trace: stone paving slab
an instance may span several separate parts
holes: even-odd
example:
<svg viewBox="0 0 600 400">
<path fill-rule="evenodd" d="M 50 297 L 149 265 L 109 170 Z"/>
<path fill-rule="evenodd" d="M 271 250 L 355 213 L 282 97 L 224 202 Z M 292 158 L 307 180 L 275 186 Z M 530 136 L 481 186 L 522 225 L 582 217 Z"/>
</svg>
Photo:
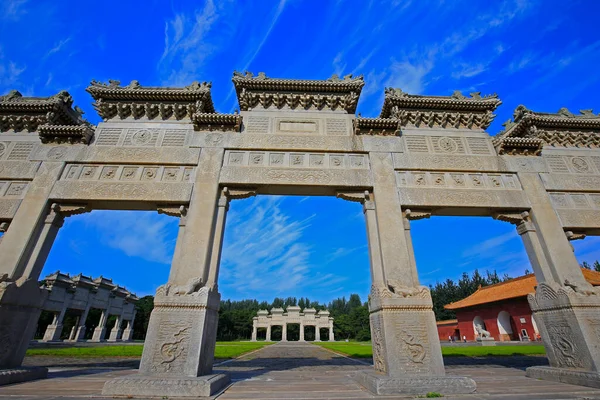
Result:
<svg viewBox="0 0 600 400">
<path fill-rule="evenodd" d="M 366 391 L 353 379 L 353 374 L 359 370 L 373 367 L 364 360 L 351 359 L 309 343 L 281 343 L 263 348 L 234 360 L 229 360 L 215 366 L 215 370 L 230 373 L 233 383 L 224 392 L 216 396 L 219 400 L 280 399 L 284 400 L 315 399 L 347 400 L 380 398 L 389 399 L 402 399 L 415 397 L 381 396 L 377 397 Z M 547 365 L 545 357 L 490 357 L 470 358 L 446 358 L 448 375 L 466 376 L 476 380 L 478 387 L 477 393 L 469 395 L 445 396 L 447 400 L 511 400 L 524 399 L 533 400 L 600 399 L 600 390 L 578 386 L 537 380 L 525 377 L 524 368 L 533 365 Z M 66 400 L 102 398 L 101 392 L 105 381 L 117 377 L 123 377 L 138 372 L 132 368 L 102 367 L 109 362 L 102 359 L 79 366 L 74 365 L 83 363 L 68 359 L 56 360 L 59 367 L 50 368 L 48 379 L 0 387 L 0 399 L 5 400 Z"/>
</svg>

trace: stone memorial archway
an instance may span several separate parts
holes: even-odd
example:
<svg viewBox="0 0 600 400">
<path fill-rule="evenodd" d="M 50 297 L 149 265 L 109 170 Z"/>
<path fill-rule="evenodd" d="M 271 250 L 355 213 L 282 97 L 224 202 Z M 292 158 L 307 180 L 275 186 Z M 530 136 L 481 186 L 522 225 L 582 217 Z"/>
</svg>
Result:
<svg viewBox="0 0 600 400">
<path fill-rule="evenodd" d="M 576 116 L 564 108 L 556 114 L 537 113 L 520 106 L 500 134 L 492 138 L 485 132 L 500 101 L 495 95 L 418 96 L 387 88 L 380 118 L 355 117 L 357 102 L 364 83 L 362 77 L 333 77 L 327 80 L 289 80 L 235 73 L 233 79 L 241 112 L 232 115 L 215 112 L 208 83 L 195 83 L 183 88 L 142 87 L 136 80 L 123 87 L 119 82 L 92 83 L 88 89 L 104 122 L 95 127 L 85 121 L 66 92 L 47 98 L 28 98 L 15 91 L 0 97 L 0 227 L 5 233 L 0 244 L 0 367 L 12 380 L 44 375 L 42 371 L 19 369 L 44 300 L 36 281 L 64 217 L 94 209 L 154 210 L 179 217 L 179 232 L 169 280 L 157 290 L 139 374 L 106 382 L 105 395 L 206 396 L 228 384 L 228 376 L 212 374 L 219 296 L 217 281 L 223 233 L 229 201 L 259 194 L 331 195 L 363 204 L 368 234 L 372 287 L 369 301 L 375 368 L 358 375 L 359 382 L 375 393 L 470 392 L 476 388 L 471 379 L 445 375 L 429 290 L 419 284 L 410 233 L 410 221 L 436 215 L 466 215 L 489 216 L 515 225 L 525 244 L 539 284 L 530 301 L 551 365 L 527 370 L 529 376 L 600 387 L 598 340 L 600 329 L 600 294 L 584 280 L 568 240 L 600 233 L 600 117 L 587 110 Z"/>
</svg>

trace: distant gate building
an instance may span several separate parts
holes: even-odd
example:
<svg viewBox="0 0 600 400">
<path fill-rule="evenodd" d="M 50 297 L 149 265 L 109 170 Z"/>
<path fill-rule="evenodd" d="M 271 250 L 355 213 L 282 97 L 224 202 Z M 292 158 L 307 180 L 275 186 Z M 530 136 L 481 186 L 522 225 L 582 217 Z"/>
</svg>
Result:
<svg viewBox="0 0 600 400">
<path fill-rule="evenodd" d="M 252 341 L 257 341 L 257 328 L 266 328 L 266 341 L 271 341 L 272 326 L 282 326 L 282 336 L 281 341 L 287 341 L 287 324 L 298 324 L 300 328 L 300 332 L 299 341 L 305 341 L 305 333 L 304 328 L 307 326 L 315 326 L 315 341 L 321 341 L 321 329 L 328 329 L 328 341 L 334 341 L 333 322 L 334 318 L 330 317 L 330 313 L 326 310 L 322 310 L 318 312 L 313 308 L 306 308 L 302 313 L 300 307 L 296 306 L 287 306 L 287 313 L 281 308 L 273 308 L 270 313 L 266 310 L 259 310 L 256 317 L 253 318 L 253 324 Z"/>
<path fill-rule="evenodd" d="M 68 310 L 69 311 L 78 313 L 77 321 L 68 336 L 68 340 L 75 341 L 83 341 L 86 330 L 86 322 L 89 311 L 93 308 L 102 310 L 102 314 L 98 325 L 93 332 L 92 341 L 131 341 L 133 333 L 133 325 L 136 313 L 135 304 L 138 300 L 137 296 L 124 288 L 113 283 L 111 279 L 100 277 L 94 279 L 80 274 L 73 277 L 58 271 L 47 276 L 42 287 L 48 294 L 41 309 L 55 313 L 53 321 L 46 329 L 42 341 L 60 341 L 63 328 L 63 320 Z M 116 322 L 110 333 L 110 337 L 106 338 L 108 318 L 112 315 L 118 316 Z"/>
</svg>

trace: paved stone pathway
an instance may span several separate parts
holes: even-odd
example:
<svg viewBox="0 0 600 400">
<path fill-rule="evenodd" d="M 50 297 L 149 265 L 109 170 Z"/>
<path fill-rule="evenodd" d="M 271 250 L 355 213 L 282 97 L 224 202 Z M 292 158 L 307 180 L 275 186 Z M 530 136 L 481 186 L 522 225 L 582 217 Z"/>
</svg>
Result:
<svg viewBox="0 0 600 400">
<path fill-rule="evenodd" d="M 351 378 L 357 370 L 373 367 L 368 363 L 344 357 L 312 344 L 287 342 L 275 344 L 233 360 L 223 362 L 215 366 L 215 370 L 229 373 L 234 383 L 215 397 L 220 400 L 271 399 L 324 399 L 341 400 L 378 398 L 365 391 Z M 600 399 L 600 390 L 578 386 L 542 381 L 526 378 L 524 372 L 525 368 L 532 365 L 543 365 L 547 363 L 545 357 L 492 357 L 470 358 L 446 358 L 447 372 L 452 375 L 469 376 L 477 382 L 478 388 L 477 393 L 470 395 L 443 397 L 447 400 L 471 399 L 508 400 L 524 399 L 533 400 L 586 399 Z M 136 360 L 122 360 L 122 367 L 115 367 L 115 361 L 98 359 L 96 363 L 67 359 L 46 360 L 45 365 L 53 364 L 49 379 L 0 387 L 0 400 L 34 400 L 100 398 L 103 384 L 106 380 L 135 373 L 128 364 Z M 27 363 L 35 365 L 43 361 L 30 358 Z M 388 399 L 405 397 L 386 397 L 380 397 Z"/>
</svg>

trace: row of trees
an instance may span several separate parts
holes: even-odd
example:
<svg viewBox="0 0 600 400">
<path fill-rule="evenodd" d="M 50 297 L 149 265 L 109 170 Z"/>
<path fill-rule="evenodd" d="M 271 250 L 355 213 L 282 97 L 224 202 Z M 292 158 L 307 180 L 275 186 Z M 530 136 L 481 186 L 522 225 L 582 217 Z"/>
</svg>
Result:
<svg viewBox="0 0 600 400">
<path fill-rule="evenodd" d="M 366 302 L 362 302 L 359 295 L 353 293 L 347 301 L 345 297 L 334 300 L 328 304 L 322 304 L 317 301 L 312 301 L 308 298 L 297 299 L 296 297 L 276 298 L 270 303 L 264 301 L 250 300 L 233 301 L 229 300 L 222 301 L 220 306 L 217 336 L 217 340 L 245 340 L 250 339 L 252 331 L 252 319 L 260 309 L 284 308 L 291 306 L 298 306 L 303 309 L 311 307 L 318 311 L 327 309 L 334 318 L 334 335 L 339 339 L 370 340 L 368 307 Z M 292 328 L 287 334 L 292 334 L 295 332 Z"/>
</svg>

